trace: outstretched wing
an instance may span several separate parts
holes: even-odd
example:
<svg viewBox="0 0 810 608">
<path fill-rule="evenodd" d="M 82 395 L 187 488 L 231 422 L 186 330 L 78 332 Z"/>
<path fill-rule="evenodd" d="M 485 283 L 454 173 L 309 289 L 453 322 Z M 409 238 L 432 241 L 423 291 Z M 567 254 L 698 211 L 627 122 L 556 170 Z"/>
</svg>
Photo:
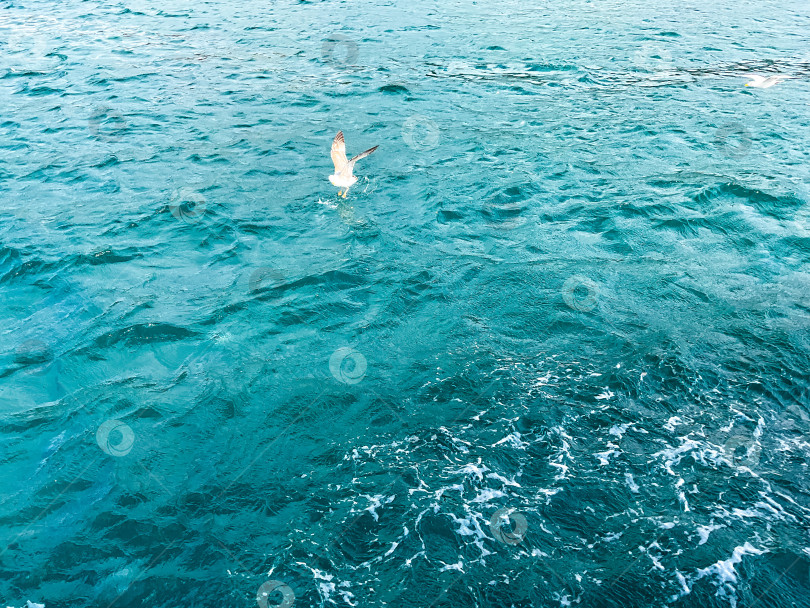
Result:
<svg viewBox="0 0 810 608">
<path fill-rule="evenodd" d="M 346 155 L 344 137 L 342 131 L 339 131 L 333 141 L 331 149 L 331 156 L 335 169 L 335 174 L 340 173 L 346 166 L 348 162 Z"/>
<path fill-rule="evenodd" d="M 349 163 L 353 163 L 369 155 L 378 149 L 379 146 L 375 146 L 355 156 L 351 159 L 350 158 Z"/>
<path fill-rule="evenodd" d="M 369 155 L 375 151 L 379 146 L 375 146 L 355 156 L 347 162 L 343 171 L 342 172 L 348 176 L 351 176 L 353 171 L 353 167 L 356 162 L 357 161 Z"/>
</svg>

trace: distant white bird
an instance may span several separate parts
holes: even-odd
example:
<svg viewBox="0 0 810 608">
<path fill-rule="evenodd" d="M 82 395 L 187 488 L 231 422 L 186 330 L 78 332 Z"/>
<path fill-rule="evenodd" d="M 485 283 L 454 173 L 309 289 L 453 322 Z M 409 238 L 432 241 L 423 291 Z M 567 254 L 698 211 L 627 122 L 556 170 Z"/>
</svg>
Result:
<svg viewBox="0 0 810 608">
<path fill-rule="evenodd" d="M 766 76 L 755 74 L 742 74 L 743 77 L 751 78 L 751 81 L 745 84 L 746 87 L 761 88 L 769 88 L 784 81 L 785 80 L 795 78 L 794 76 L 784 75 L 778 75 Z"/>
<path fill-rule="evenodd" d="M 331 158 L 334 164 L 334 174 L 329 176 L 330 183 L 339 188 L 346 188 L 342 193 L 339 189 L 338 196 L 346 197 L 348 190 L 353 184 L 357 182 L 357 178 L 353 174 L 353 168 L 356 161 L 369 155 L 375 151 L 379 146 L 375 146 L 347 160 L 344 137 L 342 131 L 339 131 L 333 141 L 331 149 Z"/>
</svg>

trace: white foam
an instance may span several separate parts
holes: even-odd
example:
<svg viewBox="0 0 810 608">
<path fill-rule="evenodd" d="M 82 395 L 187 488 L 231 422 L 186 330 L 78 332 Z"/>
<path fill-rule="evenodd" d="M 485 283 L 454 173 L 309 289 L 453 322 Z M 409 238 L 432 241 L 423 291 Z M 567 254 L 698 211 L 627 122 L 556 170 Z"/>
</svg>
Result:
<svg viewBox="0 0 810 608">
<path fill-rule="evenodd" d="M 564 458 L 572 459 L 570 452 L 570 445 L 567 440 L 572 438 L 565 432 L 563 428 L 558 426 L 553 429 L 562 439 L 562 444 L 560 450 L 560 452 L 554 460 L 549 462 L 550 466 L 560 469 L 560 471 L 553 480 L 558 481 L 566 478 L 569 468 L 569 467 L 562 462 Z"/>
<path fill-rule="evenodd" d="M 392 544 L 391 548 L 384 554 L 384 557 L 387 557 L 391 555 L 396 549 L 399 545 L 399 542 L 394 541 Z"/>
<path fill-rule="evenodd" d="M 476 536 L 483 537 L 483 532 L 477 522 L 472 518 L 458 518 L 454 513 L 449 513 L 450 518 L 460 527 L 455 531 L 462 536 Z"/>
<path fill-rule="evenodd" d="M 665 461 L 665 468 L 669 474 L 675 476 L 675 472 L 671 469 L 672 465 L 680 464 L 680 462 L 686 454 L 699 447 L 697 442 L 687 437 L 680 437 L 679 439 L 684 442 L 676 448 L 671 447 L 652 454 L 655 457 L 663 456 Z"/>
<path fill-rule="evenodd" d="M 463 564 L 460 560 L 457 564 L 445 564 L 441 569 L 440 567 L 439 572 L 442 572 L 451 570 L 455 570 L 464 573 Z"/>
<path fill-rule="evenodd" d="M 376 509 L 384 504 L 388 504 L 394 500 L 395 496 L 386 497 L 383 495 L 377 495 L 373 496 L 367 495 L 361 495 L 372 503 L 364 510 L 370 512 L 376 522 L 379 518 Z M 385 502 L 382 501 L 386 498 Z"/>
<path fill-rule="evenodd" d="M 421 478 L 419 479 L 420 485 L 416 488 L 412 488 L 408 490 L 409 495 L 413 495 L 413 493 L 418 492 L 428 492 L 429 494 L 429 489 L 426 483 Z"/>
<path fill-rule="evenodd" d="M 688 586 L 686 578 L 677 570 L 675 573 L 681 586 L 681 592 L 678 597 L 682 597 L 691 593 L 691 588 Z"/>
<path fill-rule="evenodd" d="M 657 557 L 649 553 L 648 552 L 648 556 L 651 560 L 655 568 L 659 569 L 657 570 L 665 571 L 665 569 Z"/>
<path fill-rule="evenodd" d="M 679 488 L 678 497 L 682 505 L 685 512 L 690 512 L 690 507 L 685 495 L 684 491 L 679 489 L 686 483 L 681 477 L 676 484 L 676 488 Z"/>
<path fill-rule="evenodd" d="M 488 503 L 492 500 L 496 498 L 501 498 L 507 496 L 503 491 L 486 488 L 480 490 L 478 494 L 471 502 L 478 503 Z"/>
<path fill-rule="evenodd" d="M 742 558 L 746 555 L 758 555 L 766 553 L 766 551 L 755 548 L 747 541 L 743 546 L 739 546 L 734 549 L 731 557 L 726 560 L 719 560 L 714 564 L 706 568 L 698 569 L 698 579 L 702 578 L 709 575 L 714 575 L 718 578 L 718 582 L 723 585 L 737 583 L 736 571 L 734 566 L 742 561 Z"/>
<path fill-rule="evenodd" d="M 351 600 L 355 596 L 347 590 L 340 590 L 339 592 L 343 599 L 348 605 L 353 606 L 357 606 L 357 602 L 352 602 Z M 345 582 L 340 583 L 339 587 L 350 587 L 350 583 L 347 581 L 343 581 Z"/>
<path fill-rule="evenodd" d="M 752 509 L 744 509 L 734 508 L 731 513 L 732 516 L 742 519 L 752 518 L 757 517 L 761 517 L 763 514 L 759 511 Z"/>
<path fill-rule="evenodd" d="M 520 433 L 516 432 L 513 432 L 497 442 L 491 447 L 494 447 L 504 443 L 508 443 L 512 447 L 516 449 L 524 450 L 530 445 L 526 442 L 522 441 Z"/>
<path fill-rule="evenodd" d="M 540 387 L 548 385 L 551 377 L 551 372 L 548 372 L 546 375 L 536 379 L 532 387 Z"/>
<path fill-rule="evenodd" d="M 479 522 L 484 519 L 481 513 L 470 510 L 469 506 L 465 504 L 464 507 L 467 517 L 460 518 L 452 513 L 447 513 L 453 522 L 459 526 L 457 533 L 462 536 L 473 537 L 472 544 L 476 546 L 481 553 L 480 563 L 484 563 L 483 558 L 492 553 L 484 545 L 483 541 L 488 537 L 481 527 Z"/>
<path fill-rule="evenodd" d="M 447 435 L 457 448 L 463 453 L 469 453 L 469 450 L 467 446 L 471 446 L 472 444 L 453 435 L 453 434 L 450 430 L 443 426 L 438 429 Z M 469 428 L 468 426 L 463 428 Z M 479 461 L 480 464 L 480 458 Z"/>
<path fill-rule="evenodd" d="M 481 464 L 481 460 L 480 457 L 475 465 L 471 463 L 466 465 L 460 469 L 452 472 L 459 474 L 471 475 L 475 475 L 479 480 L 483 480 L 483 474 L 490 470 L 487 466 Z"/>
<path fill-rule="evenodd" d="M 560 473 L 555 476 L 554 480 L 557 481 L 564 479 L 567 475 L 569 468 L 568 466 L 558 462 L 551 462 L 549 465 L 560 469 Z"/>
<path fill-rule="evenodd" d="M 314 579 L 322 581 L 318 586 L 318 588 L 322 596 L 324 602 L 330 601 L 331 594 L 336 590 L 336 585 L 332 582 L 333 576 L 315 568 L 310 568 L 313 574 Z"/>
<path fill-rule="evenodd" d="M 621 453 L 615 449 L 611 449 L 604 452 L 599 452 L 594 454 L 594 456 L 598 457 L 600 461 L 600 466 L 604 466 L 609 464 L 609 457 L 612 455 L 617 455 Z M 608 446 L 612 448 L 617 447 L 609 443 Z"/>
<path fill-rule="evenodd" d="M 426 557 L 426 553 L 425 551 L 421 551 L 416 554 L 410 558 L 406 559 L 405 563 L 405 567 L 409 567 L 408 568 L 412 567 L 412 561 L 421 556 Z"/>
<path fill-rule="evenodd" d="M 464 490 L 464 486 L 461 484 L 453 484 L 455 485 L 448 486 L 441 488 L 435 492 L 435 496 L 438 500 L 443 496 L 446 491 L 455 490 L 463 494 Z"/>
<path fill-rule="evenodd" d="M 701 539 L 697 545 L 702 545 L 706 543 L 711 532 L 726 526 L 719 524 L 708 524 L 710 525 L 700 526 L 696 529 Z"/>
<path fill-rule="evenodd" d="M 503 476 L 496 473 L 487 473 L 487 478 L 491 479 L 495 479 L 503 483 L 504 485 L 516 487 L 520 488 L 522 486 L 513 480 L 509 480 Z"/>
<path fill-rule="evenodd" d="M 631 425 L 630 423 L 626 423 L 621 425 L 614 425 L 609 431 L 610 434 L 615 436 L 621 438 L 626 431 Z"/>
</svg>

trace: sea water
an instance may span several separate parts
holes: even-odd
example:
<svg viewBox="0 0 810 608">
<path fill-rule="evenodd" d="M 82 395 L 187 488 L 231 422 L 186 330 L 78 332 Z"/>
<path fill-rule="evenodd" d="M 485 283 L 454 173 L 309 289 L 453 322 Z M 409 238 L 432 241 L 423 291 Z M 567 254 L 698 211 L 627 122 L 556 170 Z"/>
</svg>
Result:
<svg viewBox="0 0 810 608">
<path fill-rule="evenodd" d="M 693 0 L 291 1 L 2 1 L 0 11 L 0 602 L 11 607 L 281 607 L 785 607 L 810 605 L 809 371 L 810 367 L 810 7 L 805 0 Z M 331 140 L 341 129 L 350 155 L 380 145 L 354 168 L 359 179 L 344 200 L 329 182 Z M 794 75 L 771 89 L 745 87 L 747 73 Z"/>
</svg>

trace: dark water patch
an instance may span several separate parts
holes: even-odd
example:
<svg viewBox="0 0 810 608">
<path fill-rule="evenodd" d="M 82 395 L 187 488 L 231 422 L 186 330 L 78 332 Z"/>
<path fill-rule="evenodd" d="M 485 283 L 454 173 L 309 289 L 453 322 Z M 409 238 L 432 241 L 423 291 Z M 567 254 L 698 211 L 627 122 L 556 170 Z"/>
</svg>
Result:
<svg viewBox="0 0 810 608">
<path fill-rule="evenodd" d="M 103 169 L 116 166 L 121 162 L 118 157 L 114 154 L 109 154 L 103 159 L 96 163 L 90 166 L 96 169 Z"/>
<path fill-rule="evenodd" d="M 95 347 L 101 349 L 106 348 L 114 344 L 120 344 L 128 346 L 135 346 L 148 344 L 153 342 L 178 341 L 198 337 L 197 333 L 183 327 L 160 322 L 130 325 L 126 327 L 105 333 L 94 340 Z"/>
<path fill-rule="evenodd" d="M 483 206 L 479 211 L 483 219 L 489 224 L 495 228 L 507 230 L 517 227 L 522 221 L 524 213 L 529 207 L 529 202 L 539 190 L 539 186 L 534 181 L 521 184 L 514 184 L 498 190 L 495 194 L 486 198 Z"/>
<path fill-rule="evenodd" d="M 70 265 L 74 265 L 79 267 L 87 265 L 92 266 L 101 266 L 125 262 L 138 259 L 143 258 L 143 253 L 136 248 L 129 248 L 128 250 L 116 251 L 109 249 L 104 249 L 91 254 L 72 256 L 69 261 Z"/>
<path fill-rule="evenodd" d="M 792 249 L 795 249 L 806 254 L 810 254 L 810 237 L 789 236 L 781 238 L 780 241 L 786 246 Z"/>
<path fill-rule="evenodd" d="M 46 86 L 35 86 L 31 87 L 25 86 L 16 93 L 27 95 L 33 97 L 41 97 L 51 95 L 64 95 L 65 91 L 61 89 L 58 89 Z"/>
<path fill-rule="evenodd" d="M 711 220 L 707 218 L 683 218 L 677 219 L 673 218 L 671 219 L 661 220 L 653 224 L 654 229 L 673 231 L 682 236 L 687 237 L 697 237 L 700 233 L 701 228 L 719 232 L 725 234 L 725 232 L 721 229 Z"/>
<path fill-rule="evenodd" d="M 7 256 L 2 261 L 4 267 L 0 267 L 0 271 L 5 271 L 0 278 L 0 282 L 10 282 L 32 277 L 36 277 L 54 272 L 61 265 L 61 261 L 49 261 L 39 258 L 33 258 L 29 255 L 24 257 Z"/>
<path fill-rule="evenodd" d="M 402 85 L 390 84 L 378 88 L 378 91 L 385 94 L 394 94 L 392 95 L 401 94 L 410 94 L 409 89 Z"/>
<path fill-rule="evenodd" d="M 367 281 L 359 275 L 340 270 L 332 270 L 316 275 L 309 275 L 298 280 L 290 284 L 289 287 L 293 288 L 317 286 L 322 286 L 329 292 L 336 292 L 365 285 Z"/>
<path fill-rule="evenodd" d="M 730 182 L 707 187 L 694 196 L 694 200 L 701 208 L 710 209 L 720 200 L 734 198 L 742 199 L 756 206 L 759 211 L 763 211 L 781 218 L 785 211 L 799 207 L 803 205 L 803 201 L 794 197 L 777 197 L 757 189 L 752 189 L 736 183 Z"/>
<path fill-rule="evenodd" d="M 437 220 L 441 223 L 453 223 L 463 221 L 465 217 L 464 214 L 456 210 L 450 209 L 440 209 L 437 213 Z"/>
</svg>

